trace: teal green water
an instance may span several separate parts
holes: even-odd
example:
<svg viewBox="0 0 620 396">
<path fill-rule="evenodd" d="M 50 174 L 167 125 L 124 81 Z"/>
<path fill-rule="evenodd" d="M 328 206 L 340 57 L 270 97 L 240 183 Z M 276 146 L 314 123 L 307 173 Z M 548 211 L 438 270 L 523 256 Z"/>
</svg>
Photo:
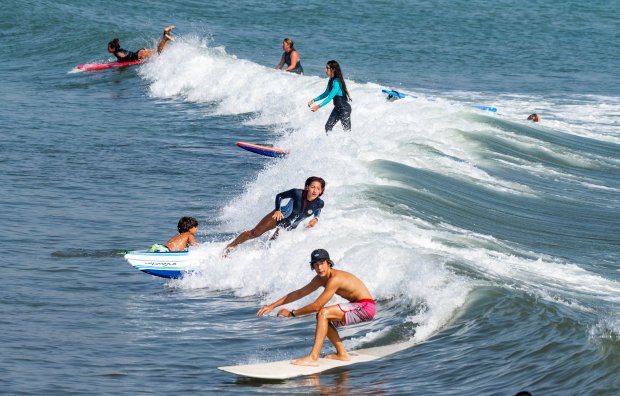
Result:
<svg viewBox="0 0 620 396">
<path fill-rule="evenodd" d="M 124 2 L 8 2 L 0 18 L 3 33 L 0 190 L 4 285 L 0 290 L 0 394 L 352 394 L 466 394 L 511 395 L 525 389 L 536 395 L 614 395 L 620 393 L 619 364 L 620 159 L 617 2 L 401 2 L 278 3 L 181 1 L 173 3 L 128 4 Z M 348 349 L 385 345 L 412 339 L 419 345 L 381 360 L 282 383 L 241 379 L 217 370 L 217 366 L 293 358 L 307 353 L 314 334 L 312 316 L 291 320 L 254 317 L 257 308 L 308 282 L 307 255 L 318 246 L 329 250 L 338 267 L 360 276 L 380 305 L 375 321 L 341 331 Z M 311 174 L 326 178 L 325 207 L 317 228 L 286 233 L 270 243 L 266 238 L 245 244 L 224 260 L 219 255 L 235 234 L 254 225 L 272 206 L 275 193 L 301 185 Z M 139 273 L 123 260 L 121 252 L 167 241 L 181 215 L 198 217 L 202 273 L 174 282 Z M 337 126 L 329 137 L 322 131 L 330 107 L 311 114 L 305 103 L 325 89 L 324 66 L 329 58 L 340 61 L 353 100 L 352 131 L 348 135 Z M 75 65 L 109 60 L 105 44 L 116 36 L 128 50 L 156 44 L 162 26 L 176 24 L 175 40 L 161 56 L 139 67 L 93 73 L 76 73 Z M 281 39 L 294 37 L 307 75 L 298 77 L 273 70 L 281 54 Z M 236 141 L 272 144 L 292 151 L 285 160 L 271 160 L 237 149 Z M 395 88 L 419 97 L 387 103 L 382 88 Z M 475 110 L 472 105 L 497 106 L 497 114 Z M 524 121 L 534 111 L 543 117 L 539 125 Z"/>
</svg>

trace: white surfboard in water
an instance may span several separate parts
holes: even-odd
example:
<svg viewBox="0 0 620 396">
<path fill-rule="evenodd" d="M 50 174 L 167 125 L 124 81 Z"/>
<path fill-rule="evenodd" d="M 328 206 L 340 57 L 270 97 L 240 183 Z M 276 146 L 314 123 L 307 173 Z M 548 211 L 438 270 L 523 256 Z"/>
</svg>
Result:
<svg viewBox="0 0 620 396">
<path fill-rule="evenodd" d="M 340 367 L 352 365 L 358 363 L 373 361 L 412 347 L 415 343 L 411 341 L 402 343 L 378 347 L 357 350 L 348 352 L 351 360 L 345 361 L 331 359 L 319 358 L 319 367 L 307 366 L 300 366 L 291 364 L 289 360 L 254 364 L 231 366 L 218 367 L 218 369 L 241 376 L 253 378 L 264 379 L 282 380 L 301 376 L 305 376 L 314 374 Z"/>
</svg>

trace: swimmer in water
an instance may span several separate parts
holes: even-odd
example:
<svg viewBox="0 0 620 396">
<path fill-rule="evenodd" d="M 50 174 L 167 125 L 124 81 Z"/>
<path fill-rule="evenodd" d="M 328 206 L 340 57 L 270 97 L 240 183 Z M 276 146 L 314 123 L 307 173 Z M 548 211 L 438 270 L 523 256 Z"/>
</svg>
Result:
<svg viewBox="0 0 620 396">
<path fill-rule="evenodd" d="M 538 123 L 539 121 L 540 123 L 540 116 L 538 114 L 534 113 L 533 113 L 528 116 L 527 120 Z"/>
<path fill-rule="evenodd" d="M 282 43 L 283 53 L 280 62 L 275 68 L 279 70 L 286 64 L 286 71 L 298 74 L 303 74 L 303 67 L 302 67 L 298 51 L 294 47 L 294 41 L 289 38 L 285 38 Z"/>
</svg>

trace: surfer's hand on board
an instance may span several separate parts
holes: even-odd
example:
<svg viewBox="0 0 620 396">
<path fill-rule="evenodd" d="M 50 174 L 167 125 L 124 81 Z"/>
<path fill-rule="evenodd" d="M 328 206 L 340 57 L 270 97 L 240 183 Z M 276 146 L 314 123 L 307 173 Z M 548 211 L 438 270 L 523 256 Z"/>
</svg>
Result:
<svg viewBox="0 0 620 396">
<path fill-rule="evenodd" d="M 271 306 L 264 306 L 260 308 L 256 315 L 257 316 L 264 316 L 270 313 L 273 309 Z"/>
<path fill-rule="evenodd" d="M 311 228 L 315 226 L 315 225 L 318 221 L 318 219 L 316 218 L 312 218 L 314 219 L 311 219 L 308 223 L 306 227 L 309 228 Z"/>
<path fill-rule="evenodd" d="M 283 213 L 281 211 L 277 210 L 273 212 L 272 218 L 277 221 L 278 221 L 282 219 L 283 217 Z"/>
</svg>

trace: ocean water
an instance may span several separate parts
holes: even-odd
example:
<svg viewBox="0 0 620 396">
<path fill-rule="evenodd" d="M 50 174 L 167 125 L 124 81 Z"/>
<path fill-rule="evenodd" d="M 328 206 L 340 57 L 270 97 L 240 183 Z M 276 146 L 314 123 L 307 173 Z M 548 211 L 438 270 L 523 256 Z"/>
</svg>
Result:
<svg viewBox="0 0 620 396">
<path fill-rule="evenodd" d="M 4 34 L 0 118 L 0 216 L 3 280 L 0 290 L 0 395 L 205 394 L 363 394 L 512 395 L 524 389 L 535 395 L 615 395 L 620 393 L 620 163 L 619 2 L 519 1 L 233 2 L 51 2 L 7 0 L 0 17 Z M 287 381 L 261 381 L 239 378 L 217 370 L 218 366 L 294 358 L 308 353 L 314 334 L 314 318 L 255 318 L 258 308 L 309 281 L 308 255 L 315 247 L 328 249 L 337 266 L 362 278 L 378 302 L 378 315 L 372 322 L 340 331 L 349 349 L 415 341 L 416 346 L 374 362 Z M 226 243 L 271 210 L 275 193 L 299 186 L 312 174 L 326 178 L 325 206 L 318 226 L 245 243 L 225 259 L 219 255 Z M 121 253 L 164 242 L 176 232 L 176 221 L 187 214 L 199 218 L 200 272 L 172 282 L 144 274 L 127 265 Z M 325 90 L 324 64 L 332 58 L 340 61 L 352 99 L 352 132 L 346 133 L 338 125 L 328 137 L 323 128 L 332 105 L 312 114 L 305 103 Z M 163 26 L 175 24 L 175 41 L 159 57 L 137 67 L 92 73 L 76 72 L 77 64 L 110 60 L 105 44 L 117 36 L 127 50 L 156 45 Z M 297 76 L 276 71 L 283 36 L 295 39 L 306 74 Z M 292 151 L 286 159 L 272 160 L 237 149 L 236 140 L 270 144 Z M 383 88 L 396 88 L 419 98 L 387 102 Z M 534 111 L 543 117 L 538 125 L 524 120 Z M 478 110 L 473 105 L 497 106 L 497 114 Z"/>
</svg>

